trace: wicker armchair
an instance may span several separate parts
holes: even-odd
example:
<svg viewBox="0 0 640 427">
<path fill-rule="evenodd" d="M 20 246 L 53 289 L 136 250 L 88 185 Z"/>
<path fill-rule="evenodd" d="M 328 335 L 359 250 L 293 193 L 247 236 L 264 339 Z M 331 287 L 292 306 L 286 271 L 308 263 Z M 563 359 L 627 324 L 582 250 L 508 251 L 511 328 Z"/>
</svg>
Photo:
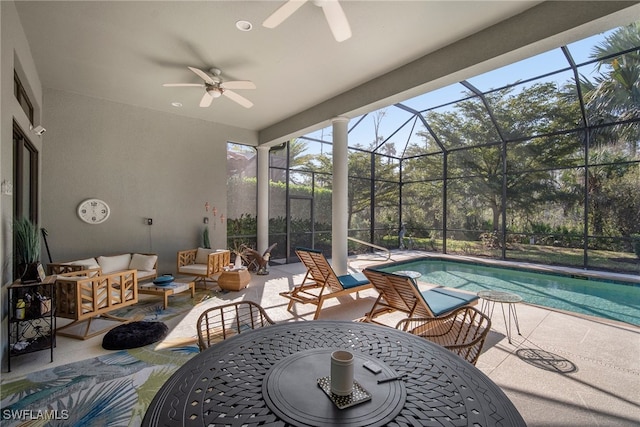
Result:
<svg viewBox="0 0 640 427">
<path fill-rule="evenodd" d="M 491 327 L 491 321 L 489 317 L 480 311 L 472 307 L 462 307 L 444 316 L 433 318 L 409 318 L 401 320 L 395 327 L 436 343 L 457 354 L 469 362 L 475 365 L 480 354 L 487 335 Z"/>
<path fill-rule="evenodd" d="M 260 305 L 251 301 L 242 301 L 218 306 L 208 309 L 201 314 L 197 321 L 198 344 L 201 352 L 216 343 L 248 330 L 275 324 Z"/>
</svg>

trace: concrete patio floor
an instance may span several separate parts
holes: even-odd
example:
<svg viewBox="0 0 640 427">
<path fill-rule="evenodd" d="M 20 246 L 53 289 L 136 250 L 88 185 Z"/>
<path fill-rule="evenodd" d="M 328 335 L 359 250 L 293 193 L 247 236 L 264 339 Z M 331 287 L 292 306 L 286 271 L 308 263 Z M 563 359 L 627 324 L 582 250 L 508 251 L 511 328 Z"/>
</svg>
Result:
<svg viewBox="0 0 640 427">
<path fill-rule="evenodd" d="M 517 307 L 521 336 L 513 328 L 511 345 L 507 339 L 505 326 L 500 308 L 496 307 L 492 320 L 492 329 L 476 366 L 497 384 L 513 402 L 529 426 L 640 426 L 640 328 L 631 325 L 542 308 L 520 303 Z M 249 287 L 239 292 L 219 293 L 184 316 L 167 322 L 171 330 L 167 340 L 178 340 L 194 336 L 197 316 L 205 309 L 217 304 L 246 299 L 260 303 L 276 322 L 313 320 L 315 306 L 296 304 L 292 314 L 286 310 L 288 301 L 278 294 L 301 282 L 306 270 L 300 263 L 271 267 L 269 276 L 253 275 Z M 58 337 L 53 363 L 49 363 L 49 352 L 32 353 L 27 361 L 18 359 L 12 364 L 12 373 L 2 373 L 2 384 L 27 373 L 107 353 L 101 346 L 102 335 L 85 341 Z M 374 290 L 368 290 L 361 293 L 330 300 L 326 303 L 320 318 L 330 320 L 353 320 L 362 317 L 372 306 L 378 293 Z M 372 255 L 350 259 L 350 269 L 357 272 L 368 265 L 379 264 L 382 258 Z M 419 252 L 399 251 L 392 253 L 392 262 L 423 255 Z M 389 313 L 380 319 L 392 327 L 403 316 Z M 154 297 L 140 295 L 141 299 Z"/>
</svg>

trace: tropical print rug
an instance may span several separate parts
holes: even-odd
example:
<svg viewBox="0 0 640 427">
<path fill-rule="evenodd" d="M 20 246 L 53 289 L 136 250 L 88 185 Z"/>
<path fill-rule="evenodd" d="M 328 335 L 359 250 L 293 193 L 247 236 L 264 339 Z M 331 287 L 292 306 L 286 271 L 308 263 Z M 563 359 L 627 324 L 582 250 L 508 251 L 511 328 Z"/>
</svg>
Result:
<svg viewBox="0 0 640 427">
<path fill-rule="evenodd" d="M 0 395 L 1 402 L 0 425 L 6 426 L 139 426 L 151 401 L 159 389 L 177 369 L 198 352 L 195 336 L 195 321 L 188 317 L 188 323 L 193 326 L 187 331 L 179 331 L 178 337 L 171 338 L 172 332 L 164 341 L 139 348 L 120 351 L 28 374 L 16 380 L 2 385 Z M 132 306 L 113 312 L 115 316 L 151 321 L 165 321 L 181 315 L 193 317 L 192 309 L 206 301 L 214 302 L 219 293 L 209 290 L 198 290 L 194 299 L 187 292 L 170 297 L 168 309 L 163 310 L 161 299 L 146 299 Z"/>
<path fill-rule="evenodd" d="M 29 374 L 20 379 L 2 386 L 2 426 L 138 426 L 157 391 L 177 369 L 199 351 L 196 345 L 154 351 L 153 344 L 139 349 L 122 350 L 109 354 Z"/>
</svg>

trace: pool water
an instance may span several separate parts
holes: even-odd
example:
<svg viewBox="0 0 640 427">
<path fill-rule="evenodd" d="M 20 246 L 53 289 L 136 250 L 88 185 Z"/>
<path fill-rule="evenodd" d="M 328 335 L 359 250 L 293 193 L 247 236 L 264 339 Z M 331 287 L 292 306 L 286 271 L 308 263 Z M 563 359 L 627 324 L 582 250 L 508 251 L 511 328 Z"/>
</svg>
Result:
<svg viewBox="0 0 640 427">
<path fill-rule="evenodd" d="M 616 320 L 640 326 L 640 284 L 605 281 L 586 279 L 507 268 L 491 267 L 470 263 L 425 259 L 417 261 L 405 262 L 385 266 L 380 269 L 389 272 L 404 270 L 414 270 L 423 274 L 418 280 L 434 284 L 476 292 L 483 290 L 497 290 L 515 293 L 521 296 L 525 302 L 547 307 L 609 319 Z"/>
</svg>

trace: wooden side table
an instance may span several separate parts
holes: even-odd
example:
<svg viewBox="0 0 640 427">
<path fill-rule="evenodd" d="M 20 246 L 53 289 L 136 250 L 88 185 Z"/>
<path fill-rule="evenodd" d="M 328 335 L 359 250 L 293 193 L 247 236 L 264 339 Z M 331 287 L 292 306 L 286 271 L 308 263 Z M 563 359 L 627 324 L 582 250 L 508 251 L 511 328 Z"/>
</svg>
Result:
<svg viewBox="0 0 640 427">
<path fill-rule="evenodd" d="M 247 287 L 251 279 L 250 273 L 247 268 L 243 268 L 238 270 L 231 270 L 223 271 L 218 278 L 217 282 L 220 288 L 224 290 L 234 291 L 238 291 Z"/>
</svg>

